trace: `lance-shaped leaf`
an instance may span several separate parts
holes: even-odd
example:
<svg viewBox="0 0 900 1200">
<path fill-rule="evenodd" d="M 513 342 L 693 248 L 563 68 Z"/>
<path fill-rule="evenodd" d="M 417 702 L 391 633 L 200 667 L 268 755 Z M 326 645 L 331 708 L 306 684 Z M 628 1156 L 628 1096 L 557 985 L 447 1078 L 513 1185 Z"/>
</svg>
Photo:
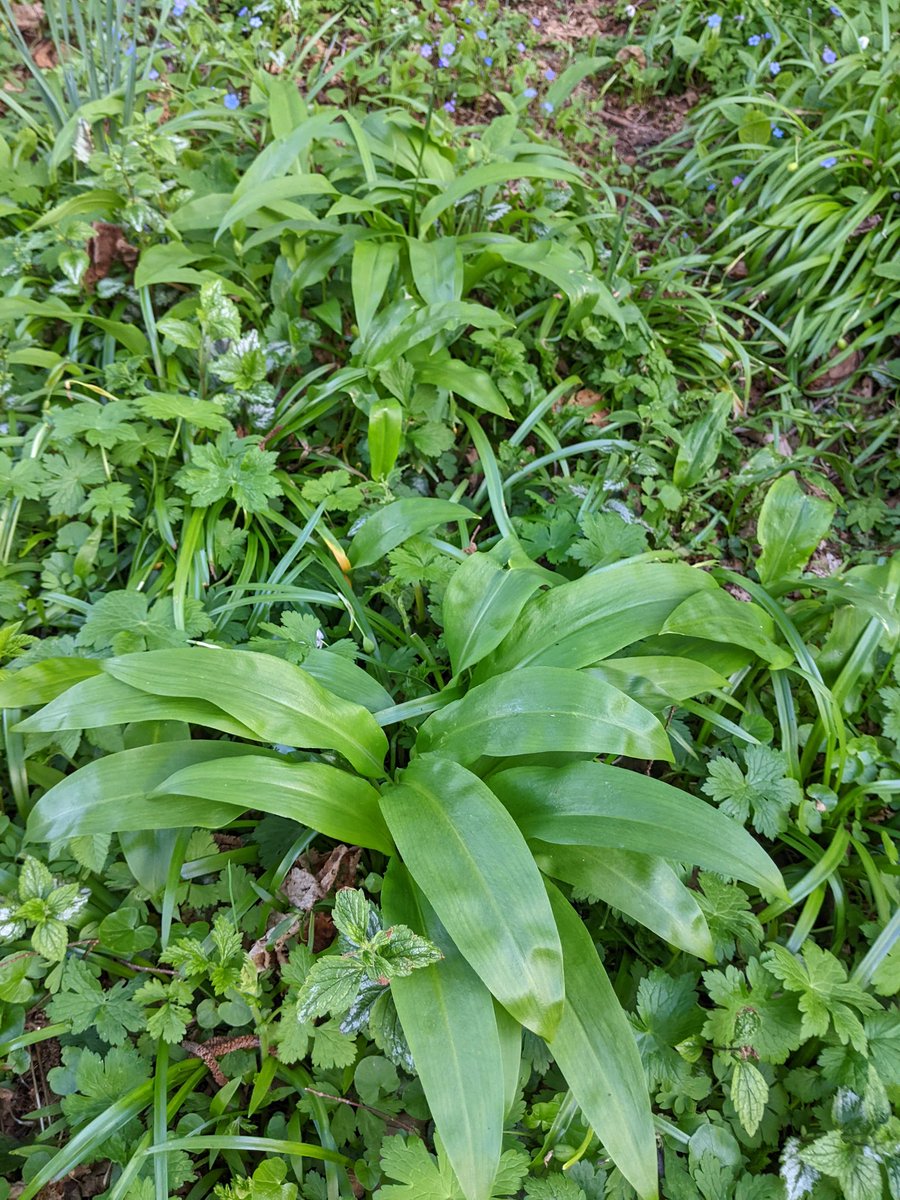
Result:
<svg viewBox="0 0 900 1200">
<path fill-rule="evenodd" d="M 706 664 L 689 658 L 667 655 L 645 655 L 609 658 L 589 670 L 598 677 L 618 687 L 638 702 L 656 712 L 677 702 L 727 686 L 727 678 Z"/>
<path fill-rule="evenodd" d="M 447 523 L 474 519 L 475 514 L 461 505 L 448 501 L 424 497 L 413 497 L 395 501 L 369 516 L 353 538 L 348 550 L 348 558 L 354 568 L 361 568 L 372 564 L 412 536 Z"/>
<path fill-rule="evenodd" d="M 483 781 L 454 761 L 428 756 L 415 759 L 403 774 L 401 784 L 385 789 L 381 807 L 391 833 L 410 872 L 465 958 L 504 1007 L 520 1022 L 543 1036 L 551 1037 L 560 1017 L 563 992 L 562 966 L 559 940 L 540 875 L 530 852 L 511 817 Z"/>
<path fill-rule="evenodd" d="M 791 664 L 793 657 L 788 651 L 777 646 L 774 641 L 774 621 L 759 605 L 739 601 L 723 589 L 695 594 L 684 601 L 670 614 L 660 632 L 693 636 L 699 633 L 711 640 L 740 645 L 752 651 L 775 668 L 783 668 Z"/>
<path fill-rule="evenodd" d="M 555 752 L 614 753 L 637 758 L 672 759 L 668 737 L 658 718 L 615 687 L 588 673 L 553 667 L 530 667 L 495 677 L 474 688 L 461 699 L 434 713 L 420 728 L 416 748 L 447 755 L 467 764 L 482 756 L 512 756 Z"/>
<path fill-rule="evenodd" d="M 757 842 L 738 823 L 692 795 L 646 775 L 607 765 L 581 762 L 560 767 L 514 767 L 491 776 L 491 788 L 507 808 L 525 837 L 559 845 L 593 845 L 633 851 L 694 864 L 752 884 L 769 894 L 786 895 L 779 870 Z"/>
<path fill-rule="evenodd" d="M 764 586 L 777 584 L 801 570 L 819 543 L 828 534 L 836 507 L 831 501 L 805 493 L 793 473 L 787 473 L 772 484 L 763 502 L 758 521 L 757 536 L 763 551 L 757 565 L 758 574 Z"/>
<path fill-rule="evenodd" d="M 552 884 L 547 885 L 563 948 L 566 988 L 563 1017 L 549 1047 L 589 1125 L 595 1130 L 615 1163 L 643 1200 L 654 1200 L 657 1195 L 657 1159 L 654 1127 L 646 1081 L 634 1035 L 597 954 L 592 939 L 572 907 Z"/>
<path fill-rule="evenodd" d="M 125 655 L 103 661 L 103 666 L 112 676 L 131 686 L 156 695 L 200 699 L 217 706 L 253 731 L 257 737 L 271 743 L 310 748 L 330 748 L 344 755 L 360 774 L 375 776 L 382 774 L 387 740 L 369 711 L 326 690 L 308 672 L 274 656 L 260 653 L 195 647 Z"/>
<path fill-rule="evenodd" d="M 157 696 L 130 686 L 107 674 L 100 674 L 78 682 L 17 726 L 20 732 L 27 733 L 96 728 L 125 723 L 161 720 L 172 720 L 198 724 L 243 738 L 256 739 L 253 731 L 229 716 L 213 704 L 192 698 Z"/>
<path fill-rule="evenodd" d="M 523 666 L 551 666 L 582 667 L 596 662 L 633 643 L 658 634 L 671 612 L 694 592 L 716 589 L 716 583 L 701 571 L 681 564 L 628 563 L 609 567 L 553 589 L 531 600 L 499 647 L 478 665 L 475 675 L 477 681 Z"/>
<path fill-rule="evenodd" d="M 447 586 L 443 602 L 443 615 L 445 638 L 454 672 L 457 674 L 478 662 L 498 645 L 517 619 L 524 605 L 541 584 L 541 575 L 536 571 L 502 568 L 485 554 L 474 553 L 456 569 Z"/>
<path fill-rule="evenodd" d="M 160 782 L 154 794 L 198 797 L 234 805 L 238 810 L 255 809 L 293 819 L 332 838 L 392 854 L 393 845 L 378 804 L 380 796 L 371 784 L 335 767 L 319 763 L 293 763 L 256 754 L 249 754 L 239 760 L 221 759 L 193 764 L 170 775 Z"/>
<path fill-rule="evenodd" d="M 46 703 L 54 699 L 68 688 L 82 680 L 100 673 L 102 669 L 100 661 L 93 659 L 71 658 L 50 658 L 15 671 L 0 671 L 0 708 L 17 708 Z"/>
<path fill-rule="evenodd" d="M 191 764 L 226 757 L 234 761 L 255 749 L 244 745 L 215 741 L 177 741 L 139 747 L 110 755 L 87 764 L 55 785 L 39 799 L 28 819 L 27 835 L 30 840 L 43 841 L 131 830 L 176 828 L 194 826 L 218 827 L 237 816 L 234 806 L 209 800 L 150 796 L 165 778 Z"/>
<path fill-rule="evenodd" d="M 504 1062 L 492 996 L 461 954 L 403 865 L 395 859 L 388 868 L 382 893 L 384 919 L 393 924 L 404 924 L 432 940 L 444 954 L 443 961 L 392 981 L 391 991 L 438 1133 L 467 1200 L 489 1200 L 501 1152 L 504 1111 Z"/>
<path fill-rule="evenodd" d="M 693 894 L 679 879 L 672 867 L 661 858 L 608 847 L 557 845 L 532 839 L 529 843 L 539 868 L 547 875 L 573 885 L 578 895 L 605 902 L 625 913 L 673 945 L 710 962 L 714 961 L 712 941 L 706 920 Z"/>
</svg>

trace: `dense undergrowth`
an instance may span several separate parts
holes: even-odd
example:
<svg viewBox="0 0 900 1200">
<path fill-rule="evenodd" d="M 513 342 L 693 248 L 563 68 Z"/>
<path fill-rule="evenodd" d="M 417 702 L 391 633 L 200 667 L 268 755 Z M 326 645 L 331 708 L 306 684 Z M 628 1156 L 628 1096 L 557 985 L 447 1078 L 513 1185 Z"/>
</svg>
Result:
<svg viewBox="0 0 900 1200">
<path fill-rule="evenodd" d="M 5 764 L 0 854 L 0 1200 L 325 1200 L 362 1195 L 387 1200 L 633 1200 L 870 1200 L 900 1196 L 897 797 L 900 791 L 897 355 L 900 132 L 896 4 L 501 5 L 277 0 L 257 4 L 0 3 L 0 396 L 0 700 Z"/>
</svg>

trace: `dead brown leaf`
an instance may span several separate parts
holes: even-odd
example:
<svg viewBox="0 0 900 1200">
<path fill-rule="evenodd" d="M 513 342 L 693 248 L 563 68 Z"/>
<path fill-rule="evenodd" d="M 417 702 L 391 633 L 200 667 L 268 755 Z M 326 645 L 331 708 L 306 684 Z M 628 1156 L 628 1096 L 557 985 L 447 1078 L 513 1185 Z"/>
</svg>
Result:
<svg viewBox="0 0 900 1200">
<path fill-rule="evenodd" d="M 54 68 L 58 63 L 58 56 L 54 43 L 48 39 L 44 39 L 36 43 L 32 51 L 32 57 L 36 66 L 42 70 L 49 70 Z"/>
<path fill-rule="evenodd" d="M 23 37 L 28 41 L 33 40 L 39 33 L 43 23 L 45 15 L 42 3 L 35 3 L 17 4 L 13 3 L 11 7 L 13 19 Z"/>
<path fill-rule="evenodd" d="M 310 912 L 316 902 L 331 892 L 354 885 L 361 852 L 360 848 L 352 848 L 339 843 L 328 855 L 322 855 L 312 850 L 299 857 L 298 864 L 288 874 L 282 886 L 282 890 L 292 904 L 301 911 Z"/>
<path fill-rule="evenodd" d="M 88 241 L 86 248 L 91 261 L 84 277 L 84 284 L 88 290 L 93 290 L 97 281 L 109 275 L 114 264 L 118 262 L 130 270 L 134 270 L 138 257 L 139 250 L 128 242 L 124 231 L 120 226 L 106 222 L 94 222 L 92 226 L 96 235 Z"/>
<path fill-rule="evenodd" d="M 624 46 L 617 52 L 615 57 L 617 62 L 624 65 L 630 61 L 634 61 L 638 66 L 642 70 L 646 69 L 647 61 L 645 52 L 640 45 L 633 44 Z"/>
<path fill-rule="evenodd" d="M 858 351 L 853 351 L 827 368 L 807 385 L 810 390 L 822 390 L 836 386 L 852 375 L 858 368 L 862 361 L 862 354 Z M 828 357 L 833 360 L 842 352 L 836 347 Z"/>
</svg>

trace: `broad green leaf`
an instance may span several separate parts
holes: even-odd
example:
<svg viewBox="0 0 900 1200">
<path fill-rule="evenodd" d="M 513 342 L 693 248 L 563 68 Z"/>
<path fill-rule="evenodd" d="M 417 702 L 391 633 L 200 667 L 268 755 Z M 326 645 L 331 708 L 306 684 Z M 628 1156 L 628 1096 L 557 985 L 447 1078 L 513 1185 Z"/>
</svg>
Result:
<svg viewBox="0 0 900 1200">
<path fill-rule="evenodd" d="M 349 659 L 338 653 L 325 649 L 312 649 L 303 661 L 303 669 L 331 692 L 344 699 L 360 704 L 371 712 L 379 712 L 393 704 L 393 698 L 370 674 Z"/>
<path fill-rule="evenodd" d="M 76 683 L 60 696 L 17 726 L 20 732 L 27 733 L 96 728 L 139 721 L 173 720 L 203 725 L 236 736 L 252 739 L 256 736 L 253 731 L 212 704 L 201 700 L 153 695 L 130 686 L 105 673 Z"/>
<path fill-rule="evenodd" d="M 477 681 L 523 666 L 581 667 L 596 663 L 628 645 L 659 633 L 668 616 L 682 601 L 697 592 L 716 590 L 716 583 L 702 571 L 679 564 L 635 563 L 611 566 L 555 588 L 529 601 L 518 620 L 497 648 L 479 664 L 474 676 Z"/>
<path fill-rule="evenodd" d="M 530 839 L 529 844 L 539 868 L 546 874 L 572 885 L 577 894 L 612 905 L 675 946 L 710 962 L 714 961 L 712 939 L 705 918 L 693 894 L 680 880 L 669 864 L 660 858 L 630 851 L 594 846 L 562 846 Z"/>
<path fill-rule="evenodd" d="M 460 953 L 432 909 L 403 866 L 394 859 L 385 876 L 382 898 L 385 920 L 393 924 L 405 924 L 432 940 L 444 954 L 443 961 L 392 981 L 391 991 L 438 1134 L 467 1200 L 489 1200 L 500 1156 L 505 1109 L 503 1060 L 494 1003 L 490 993 Z"/>
<path fill-rule="evenodd" d="M 23 317 L 36 316 L 68 323 L 88 324 L 96 326 L 104 332 L 110 334 L 135 356 L 146 357 L 149 353 L 149 344 L 143 332 L 135 326 L 88 312 L 75 311 L 57 298 L 45 301 L 39 301 L 20 296 L 0 296 L 0 322 L 12 321 L 19 322 Z"/>
<path fill-rule="evenodd" d="M 542 583 L 538 572 L 520 569 L 503 569 L 484 553 L 474 553 L 456 569 L 446 588 L 443 604 L 444 635 L 455 675 L 479 661 L 497 646 L 515 622 L 524 605 Z"/>
<path fill-rule="evenodd" d="M 744 113 L 738 128 L 738 141 L 743 144 L 754 144 L 760 146 L 766 146 L 770 145 L 772 123 L 770 114 L 760 109 L 748 109 Z"/>
<path fill-rule="evenodd" d="M 93 659 L 71 658 L 50 658 L 15 671 L 5 670 L 0 673 L 0 708 L 17 708 L 48 703 L 74 684 L 102 672 L 100 661 Z"/>
<path fill-rule="evenodd" d="M 308 118 L 298 127 L 285 136 L 274 140 L 255 158 L 235 188 L 233 196 L 234 201 L 247 194 L 252 194 L 269 181 L 287 175 L 295 166 L 301 153 L 316 139 L 331 133 L 335 124 L 334 116 L 326 112 Z"/>
<path fill-rule="evenodd" d="M 731 1082 L 730 1098 L 743 1127 L 751 1137 L 755 1134 L 764 1114 L 769 1094 L 769 1086 L 759 1069 L 748 1061 L 740 1061 L 735 1064 Z"/>
<path fill-rule="evenodd" d="M 468 764 L 483 755 L 500 757 L 573 751 L 591 754 L 614 753 L 631 757 L 670 760 L 672 756 L 667 734 L 657 718 L 618 689 L 586 672 L 543 666 L 511 671 L 470 689 L 465 696 L 434 713 L 419 729 L 417 750 L 447 755 Z"/>
<path fill-rule="evenodd" d="M 547 279 L 563 293 L 577 312 L 585 315 L 597 309 L 623 329 L 625 325 L 622 309 L 609 290 L 594 273 L 587 269 L 584 259 L 574 251 L 549 240 L 526 242 L 508 236 L 492 234 L 482 238 L 488 252 L 499 257 L 505 264 L 531 271 Z"/>
<path fill-rule="evenodd" d="M 378 793 L 369 783 L 335 767 L 319 763 L 295 763 L 256 754 L 247 754 L 238 761 L 222 759 L 192 764 L 169 775 L 157 785 L 154 795 L 197 797 L 235 806 L 239 810 L 256 809 L 292 819 L 332 838 L 392 854 L 393 845 L 378 805 Z"/>
<path fill-rule="evenodd" d="M 757 538 L 763 550 L 757 564 L 757 571 L 764 586 L 777 583 L 795 574 L 805 566 L 810 556 L 829 531 L 835 511 L 833 502 L 805 493 L 793 473 L 787 473 L 772 484 L 763 502 L 758 521 Z"/>
<path fill-rule="evenodd" d="M 453 332 L 467 326 L 479 328 L 511 328 L 512 322 L 497 311 L 480 304 L 463 301 L 446 301 L 407 311 L 398 325 L 388 323 L 368 340 L 364 357 L 370 367 L 382 366 L 401 357 L 413 348 L 442 334 Z"/>
<path fill-rule="evenodd" d="M 459 949 L 496 998 L 520 1022 L 542 1036 L 551 1037 L 559 1020 L 563 994 L 562 968 L 558 937 L 535 861 L 507 812 L 481 780 L 457 763 L 432 756 L 415 759 L 403 773 L 400 784 L 384 790 L 381 808 L 404 862 Z"/>
<path fill-rule="evenodd" d="M 352 539 L 348 551 L 348 558 L 354 568 L 366 567 L 376 562 L 391 550 L 414 535 L 447 523 L 475 519 L 475 514 L 460 504 L 438 499 L 422 497 L 412 497 L 395 501 L 376 511 L 368 518 Z"/>
<path fill-rule="evenodd" d="M 457 301 L 462 298 L 463 280 L 462 256 L 455 237 L 444 237 L 431 241 L 410 238 L 407 242 L 410 266 L 416 288 L 427 305 L 436 304 L 448 301 Z"/>
<path fill-rule="evenodd" d="M 785 895 L 784 884 L 777 867 L 750 834 L 736 822 L 690 794 L 654 778 L 621 768 L 594 763 L 575 763 L 560 767 L 513 767 L 492 775 L 490 786 L 510 812 L 526 839 L 535 839 L 559 845 L 589 845 L 628 850 L 693 864 L 755 885 L 768 894 Z"/>
<path fill-rule="evenodd" d="M 171 774 L 194 763 L 225 757 L 239 758 L 256 748 L 220 741 L 178 741 L 130 749 L 90 762 L 55 785 L 39 799 L 28 819 L 27 836 L 31 841 L 48 841 L 92 834 L 117 832 L 122 830 L 162 829 L 201 825 L 216 827 L 226 823 L 236 815 L 233 805 L 200 800 L 149 798 L 161 781 Z"/>
<path fill-rule="evenodd" d="M 616 1165 L 643 1200 L 654 1200 L 657 1195 L 657 1158 L 655 1133 L 645 1075 L 632 1028 L 618 1001 L 587 930 L 572 907 L 552 884 L 546 885 L 563 947 L 565 978 L 565 1000 L 562 1019 L 549 1047 L 589 1125 L 594 1129 Z"/>
<path fill-rule="evenodd" d="M 591 674 L 608 682 L 626 693 L 639 703 L 655 712 L 671 704 L 727 686 L 727 677 L 702 662 L 670 655 L 639 655 L 606 659 L 595 667 L 589 668 Z"/>
<path fill-rule="evenodd" d="M 751 650 L 774 668 L 785 668 L 793 662 L 793 655 L 773 643 L 774 625 L 771 617 L 758 605 L 738 600 L 723 589 L 699 593 L 685 599 L 666 619 L 661 632 L 694 636 L 699 632 L 707 639 L 740 645 Z"/>
<path fill-rule="evenodd" d="M 732 407 L 732 396 L 726 392 L 719 392 L 712 401 L 709 410 L 688 426 L 681 435 L 673 473 L 673 484 L 682 489 L 690 488 L 703 480 L 718 458 L 721 441 Z"/>
<path fill-rule="evenodd" d="M 154 899 L 159 899 L 165 891 L 171 869 L 172 859 L 182 835 L 179 829 L 146 829 L 118 830 L 119 846 L 131 873 L 139 885 Z"/>
<path fill-rule="evenodd" d="M 417 369 L 417 377 L 421 382 L 444 388 L 484 410 L 505 418 L 512 417 L 506 401 L 488 373 L 457 359 L 446 358 Z"/>
<path fill-rule="evenodd" d="M 357 241 L 353 250 L 351 272 L 351 282 L 355 316 L 360 338 L 366 339 L 372 319 L 383 297 L 391 274 L 399 258 L 399 250 L 396 242 L 380 242 L 370 239 Z"/>
<path fill-rule="evenodd" d="M 336 194 L 336 190 L 323 174 L 297 174 L 269 180 L 250 190 L 237 195 L 223 217 L 215 234 L 214 241 L 240 221 L 265 208 L 302 196 Z"/>
<path fill-rule="evenodd" d="M 87 191 L 81 191 L 75 196 L 55 206 L 45 213 L 31 226 L 32 231 L 47 227 L 57 227 L 63 222 L 74 216 L 94 215 L 103 219 L 109 219 L 123 204 L 123 197 L 118 191 L 107 189 L 94 189 Z"/>
<path fill-rule="evenodd" d="M 168 242 L 150 246 L 142 252 L 134 276 L 134 285 L 138 288 L 177 281 L 179 273 L 183 268 L 188 267 L 209 253 L 208 249 L 202 247 L 193 249 L 180 242 Z"/>
<path fill-rule="evenodd" d="M 553 167 L 536 164 L 499 162 L 489 163 L 474 167 L 457 177 L 428 202 L 421 213 L 419 221 L 419 235 L 423 234 L 446 210 L 454 206 L 467 195 L 485 188 L 517 179 L 530 178 L 577 181 L 580 174 L 572 164 L 561 161 L 559 165 Z"/>
<path fill-rule="evenodd" d="M 403 410 L 399 402 L 391 396 L 374 400 L 369 410 L 368 433 L 368 440 L 372 477 L 379 480 L 388 476 L 395 464 L 400 447 L 403 424 Z"/>
<path fill-rule="evenodd" d="M 156 695 L 202 699 L 217 706 L 253 731 L 259 739 L 276 744 L 338 750 L 363 775 L 380 776 L 388 742 L 369 711 L 328 691 L 307 672 L 275 656 L 253 652 L 195 647 L 124 655 L 103 661 L 104 670 L 123 682 Z"/>
</svg>

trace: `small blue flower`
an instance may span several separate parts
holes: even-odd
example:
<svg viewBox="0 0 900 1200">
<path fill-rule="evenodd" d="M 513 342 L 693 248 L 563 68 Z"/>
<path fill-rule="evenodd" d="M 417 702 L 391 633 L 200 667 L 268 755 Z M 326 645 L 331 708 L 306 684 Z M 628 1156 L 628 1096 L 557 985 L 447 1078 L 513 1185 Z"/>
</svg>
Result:
<svg viewBox="0 0 900 1200">
<path fill-rule="evenodd" d="M 230 110 L 233 111 L 239 108 L 240 104 L 240 98 L 236 93 L 230 92 L 225 95 L 223 102 L 225 107 Z"/>
<path fill-rule="evenodd" d="M 769 65 L 769 70 L 771 75 L 775 76 L 780 73 L 781 69 L 781 65 L 776 61 L 772 61 Z"/>
<path fill-rule="evenodd" d="M 712 192 L 716 190 L 716 183 L 712 182 L 707 185 L 707 191 Z"/>
<path fill-rule="evenodd" d="M 550 101 L 545 101 L 540 105 L 544 111 L 549 114 L 554 111 L 554 106 Z"/>
<path fill-rule="evenodd" d="M 179 18 L 183 16 L 188 6 L 188 0 L 176 0 L 173 6 L 173 16 Z"/>
<path fill-rule="evenodd" d="M 771 132 L 773 137 L 780 140 L 780 139 L 784 138 L 785 134 L 781 128 L 777 126 L 773 126 Z"/>
<path fill-rule="evenodd" d="M 430 59 L 433 52 L 433 48 L 432 44 L 426 43 L 420 46 L 419 54 L 426 59 Z"/>
<path fill-rule="evenodd" d="M 472 23 L 471 18 L 467 16 L 467 17 L 464 18 L 464 22 L 466 25 L 470 25 Z"/>
<path fill-rule="evenodd" d="M 766 31 L 763 36 L 765 40 L 771 40 L 773 36 L 771 32 L 767 31 Z"/>
<path fill-rule="evenodd" d="M 159 71 L 155 68 L 151 68 L 148 72 L 148 78 L 154 81 L 159 79 Z"/>
<path fill-rule="evenodd" d="M 530 99 L 534 98 L 537 94 L 537 90 L 533 87 L 524 88 L 523 95 L 525 98 Z"/>
<path fill-rule="evenodd" d="M 843 16 L 841 10 L 837 6 L 831 5 L 830 10 L 831 14 L 839 18 Z"/>
<path fill-rule="evenodd" d="M 753 46 L 758 46 L 762 40 L 760 35 L 755 34 L 748 37 L 748 45 Z"/>
<path fill-rule="evenodd" d="M 715 13 L 709 15 L 707 19 L 707 26 L 711 29 L 716 29 L 720 27 L 722 22 L 721 14 Z"/>
<path fill-rule="evenodd" d="M 443 104 L 444 110 L 449 114 L 455 113 L 455 102 L 452 98 Z"/>
<path fill-rule="evenodd" d="M 239 9 L 237 16 L 241 18 L 245 18 L 250 12 L 249 7 L 246 5 Z"/>
<path fill-rule="evenodd" d="M 536 28 L 540 27 L 541 23 L 540 19 L 536 17 L 532 17 L 531 22 L 532 26 Z"/>
<path fill-rule="evenodd" d="M 448 58 L 455 52 L 455 44 L 451 42 L 447 42 L 441 46 L 441 55 L 446 58 Z"/>
<path fill-rule="evenodd" d="M 832 168 L 836 165 L 838 160 L 835 156 L 828 156 L 821 161 L 821 167 L 828 169 Z"/>
<path fill-rule="evenodd" d="M 132 41 L 124 50 L 124 54 L 128 57 L 133 57 L 135 54 L 135 45 Z"/>
<path fill-rule="evenodd" d="M 822 59 L 825 64 L 830 65 L 835 63 L 837 56 L 834 50 L 827 46 L 822 53 Z"/>
<path fill-rule="evenodd" d="M 547 68 L 543 73 L 544 79 L 551 83 L 556 77 L 556 72 L 551 68 Z"/>
<path fill-rule="evenodd" d="M 736 23 L 743 23 L 746 18 L 744 14 L 740 14 L 734 17 Z"/>
<path fill-rule="evenodd" d="M 442 68 L 446 68 L 450 66 L 450 60 L 442 56 L 440 56 L 438 60 L 438 65 Z"/>
<path fill-rule="evenodd" d="M 733 187 L 738 188 L 744 181 L 744 176 L 740 175 L 736 175 L 732 178 L 731 183 Z"/>
<path fill-rule="evenodd" d="M 523 42 L 518 42 L 516 48 L 519 53 L 525 53 L 527 48 Z"/>
<path fill-rule="evenodd" d="M 476 33 L 476 39 L 483 41 L 488 41 L 488 35 L 485 30 L 478 30 Z"/>
<path fill-rule="evenodd" d="M 484 64 L 489 67 L 493 65 L 493 58 L 490 56 L 485 56 L 483 60 Z"/>
<path fill-rule="evenodd" d="M 258 28 L 262 26 L 263 22 L 261 17 L 255 15 L 250 18 L 248 23 L 251 28 Z"/>
</svg>

